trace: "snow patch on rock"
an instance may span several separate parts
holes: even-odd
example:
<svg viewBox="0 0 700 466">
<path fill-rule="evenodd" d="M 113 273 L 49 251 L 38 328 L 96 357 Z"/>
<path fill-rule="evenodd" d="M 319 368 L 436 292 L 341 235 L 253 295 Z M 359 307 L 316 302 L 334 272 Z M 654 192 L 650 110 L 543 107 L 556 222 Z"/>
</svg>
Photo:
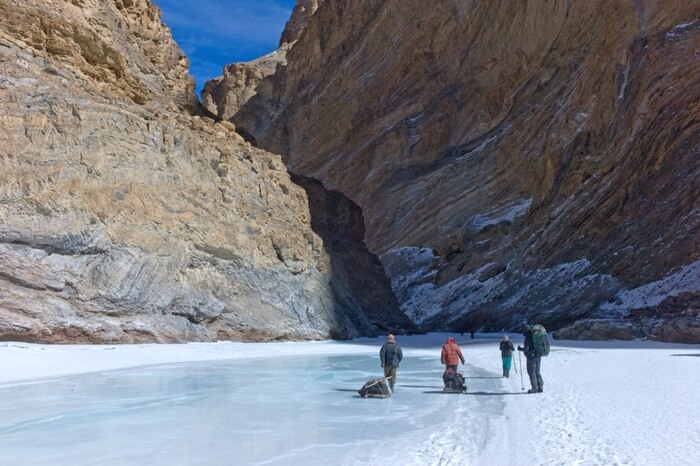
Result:
<svg viewBox="0 0 700 466">
<path fill-rule="evenodd" d="M 399 301 L 402 310 L 412 321 L 418 325 L 425 320 L 427 316 L 437 316 L 441 311 L 440 304 L 433 300 L 434 280 L 437 274 L 433 265 L 438 258 L 430 248 L 402 247 L 391 250 L 384 254 L 380 258 L 391 280 L 393 290 Z"/>
<path fill-rule="evenodd" d="M 631 290 L 625 290 L 618 292 L 612 302 L 603 304 L 600 308 L 601 310 L 616 311 L 626 311 L 634 309 L 638 309 L 649 308 L 657 306 L 667 298 L 677 296 L 685 292 L 696 292 L 700 291 L 700 259 L 683 267 L 662 279 L 647 284 Z"/>
<path fill-rule="evenodd" d="M 437 271 L 434 267 L 438 258 L 427 248 L 399 248 L 388 252 L 381 257 L 403 311 L 420 327 L 430 330 L 447 330 L 455 327 L 456 323 L 474 311 L 481 310 L 500 315 L 504 329 L 526 321 L 529 315 L 534 311 L 540 319 L 555 315 L 562 311 L 571 313 L 571 309 L 563 309 L 563 303 L 568 303 L 572 296 L 589 296 L 591 308 L 603 296 L 620 286 L 611 276 L 589 273 L 590 262 L 586 259 L 531 271 L 518 270 L 509 263 L 500 272 L 493 274 L 487 272 L 500 264 L 489 263 L 443 285 L 437 283 Z"/>
<path fill-rule="evenodd" d="M 503 222 L 512 223 L 516 218 L 524 216 L 527 212 L 532 202 L 532 198 L 528 198 L 510 206 L 499 206 L 487 212 L 473 216 L 467 223 L 467 227 L 477 232 L 489 225 L 495 225 Z"/>
</svg>

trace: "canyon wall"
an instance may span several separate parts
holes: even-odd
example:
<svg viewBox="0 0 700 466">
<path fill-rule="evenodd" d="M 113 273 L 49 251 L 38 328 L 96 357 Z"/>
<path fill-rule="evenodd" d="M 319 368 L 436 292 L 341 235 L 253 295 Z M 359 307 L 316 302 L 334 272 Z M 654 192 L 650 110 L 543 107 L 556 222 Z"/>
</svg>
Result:
<svg viewBox="0 0 700 466">
<path fill-rule="evenodd" d="M 263 148 L 280 154 L 291 172 L 320 181 L 327 189 L 343 193 L 363 210 L 368 248 L 382 257 L 403 308 L 423 330 L 515 330 L 524 322 L 540 321 L 569 338 L 652 338 L 674 341 L 700 341 L 700 120 L 700 19 L 694 3 L 680 0 L 623 2 L 546 0 L 489 2 L 436 0 L 429 3 L 407 0 L 369 0 L 362 2 L 326 0 L 309 20 L 285 60 L 247 103 L 224 114 Z"/>
<path fill-rule="evenodd" d="M 353 290 L 347 290 L 321 238 L 312 229 L 307 193 L 292 182 L 280 157 L 246 144 L 231 124 L 193 115 L 200 111 L 186 59 L 161 21 L 159 10 L 147 0 L 28 0 L 20 3 L 0 0 L 0 193 L 0 339 L 45 342 L 166 342 L 226 339 L 251 341 L 338 338 L 377 334 L 378 330 L 416 329 L 380 289 L 370 312 L 382 311 L 380 318 L 366 315 Z"/>
</svg>

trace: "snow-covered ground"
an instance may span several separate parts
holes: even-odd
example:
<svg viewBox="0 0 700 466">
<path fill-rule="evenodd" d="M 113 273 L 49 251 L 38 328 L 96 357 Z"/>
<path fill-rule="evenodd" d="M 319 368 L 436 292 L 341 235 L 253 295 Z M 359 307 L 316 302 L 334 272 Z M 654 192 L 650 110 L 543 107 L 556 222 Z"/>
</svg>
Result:
<svg viewBox="0 0 700 466">
<path fill-rule="evenodd" d="M 223 342 L 176 345 L 64 346 L 0 343 L 0 465 L 133 465 L 232 465 L 410 464 L 415 465 L 575 465 L 695 465 L 700 458 L 700 346 L 636 342 L 553 342 L 552 353 L 543 362 L 545 393 L 527 395 L 528 379 L 512 371 L 509 379 L 500 378 L 499 335 L 477 335 L 475 340 L 456 335 L 468 361 L 462 370 L 470 387 L 466 395 L 441 393 L 439 350 L 447 334 L 397 337 L 405 352 L 394 396 L 384 399 L 361 399 L 356 392 L 369 377 L 381 374 L 377 354 L 383 339 L 364 339 L 356 341 L 252 344 Z M 510 335 L 519 344 L 519 335 Z"/>
</svg>

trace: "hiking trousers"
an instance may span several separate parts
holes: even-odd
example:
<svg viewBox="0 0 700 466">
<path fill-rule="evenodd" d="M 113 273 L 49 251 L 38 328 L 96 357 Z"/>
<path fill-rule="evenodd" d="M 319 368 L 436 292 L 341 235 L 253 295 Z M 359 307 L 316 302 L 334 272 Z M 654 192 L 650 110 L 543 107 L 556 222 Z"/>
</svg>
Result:
<svg viewBox="0 0 700 466">
<path fill-rule="evenodd" d="M 390 388 L 393 390 L 396 379 L 397 367 L 393 366 L 389 366 L 387 365 L 383 367 L 384 371 L 384 374 L 388 381 Z"/>
<path fill-rule="evenodd" d="M 532 356 L 527 358 L 527 372 L 529 376 L 532 390 L 543 390 L 543 381 L 541 373 L 541 357 L 537 356 Z"/>
<path fill-rule="evenodd" d="M 512 357 L 502 357 L 503 376 L 505 377 L 509 377 L 509 372 L 511 368 L 512 364 Z"/>
</svg>

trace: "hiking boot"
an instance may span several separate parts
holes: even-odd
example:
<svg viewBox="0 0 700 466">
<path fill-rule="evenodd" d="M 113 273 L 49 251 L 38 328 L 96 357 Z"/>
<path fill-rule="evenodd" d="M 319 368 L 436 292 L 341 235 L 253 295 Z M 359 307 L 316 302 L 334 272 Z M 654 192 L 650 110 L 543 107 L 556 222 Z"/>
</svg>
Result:
<svg viewBox="0 0 700 466">
<path fill-rule="evenodd" d="M 541 388 L 540 388 L 536 391 L 539 393 L 543 393 L 543 389 Z"/>
<path fill-rule="evenodd" d="M 536 389 L 530 389 L 526 392 L 529 394 L 536 393 L 538 393 L 538 390 Z"/>
</svg>

